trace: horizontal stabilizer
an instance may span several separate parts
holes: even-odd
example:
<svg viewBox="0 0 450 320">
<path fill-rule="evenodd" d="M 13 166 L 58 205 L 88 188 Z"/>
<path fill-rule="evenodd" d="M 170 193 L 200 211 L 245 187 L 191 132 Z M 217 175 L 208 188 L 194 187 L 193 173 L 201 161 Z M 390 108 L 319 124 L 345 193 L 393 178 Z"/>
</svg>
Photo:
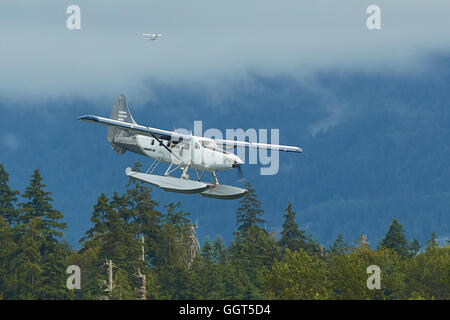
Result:
<svg viewBox="0 0 450 320">
<path fill-rule="evenodd" d="M 185 140 L 189 141 L 192 136 L 180 134 L 176 132 L 153 128 L 141 125 L 107 118 L 91 115 L 84 115 L 76 119 L 80 120 L 100 124 L 110 127 L 120 129 L 130 134 L 135 135 L 142 135 L 160 139 L 165 140 L 180 141 Z"/>
</svg>

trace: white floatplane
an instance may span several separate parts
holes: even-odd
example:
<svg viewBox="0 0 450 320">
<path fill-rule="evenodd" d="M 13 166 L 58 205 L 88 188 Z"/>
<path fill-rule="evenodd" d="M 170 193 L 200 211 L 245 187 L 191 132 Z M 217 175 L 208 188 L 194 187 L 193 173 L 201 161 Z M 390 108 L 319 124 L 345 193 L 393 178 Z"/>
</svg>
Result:
<svg viewBox="0 0 450 320">
<path fill-rule="evenodd" d="M 150 41 L 154 41 L 163 36 L 161 35 L 163 34 L 157 33 L 142 33 L 142 34 L 146 39 L 146 40 Z"/>
<path fill-rule="evenodd" d="M 215 171 L 235 169 L 239 170 L 243 162 L 238 156 L 224 148 L 234 148 L 238 147 L 277 150 L 287 152 L 304 152 L 300 147 L 218 139 L 214 139 L 155 128 L 137 124 L 131 114 L 124 95 L 120 95 L 114 105 L 110 118 L 88 115 L 82 116 L 77 119 L 108 126 L 107 140 L 116 153 L 121 154 L 130 151 L 154 159 L 154 161 L 145 173 L 137 172 L 127 168 L 125 173 L 129 176 L 148 183 L 169 192 L 188 193 L 198 193 L 203 196 L 220 199 L 235 199 L 244 195 L 248 190 L 232 186 L 219 184 Z M 170 164 L 163 176 L 152 173 L 161 161 Z M 205 172 L 210 172 L 213 179 L 212 183 L 202 181 Z M 189 179 L 188 169 L 194 170 L 197 181 Z M 177 178 L 169 175 L 177 169 L 181 170 L 181 176 Z"/>
</svg>

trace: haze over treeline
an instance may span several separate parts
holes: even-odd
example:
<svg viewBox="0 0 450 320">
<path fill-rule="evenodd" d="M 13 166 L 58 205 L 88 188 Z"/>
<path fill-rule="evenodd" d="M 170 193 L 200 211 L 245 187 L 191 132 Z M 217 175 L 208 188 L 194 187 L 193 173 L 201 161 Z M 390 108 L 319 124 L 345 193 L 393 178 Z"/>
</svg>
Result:
<svg viewBox="0 0 450 320">
<path fill-rule="evenodd" d="M 194 120 L 202 120 L 204 129 L 217 128 L 223 131 L 228 128 L 280 128 L 280 143 L 300 145 L 309 157 L 280 153 L 280 170 L 276 176 L 259 176 L 259 165 L 244 165 L 245 178 L 258 190 L 265 213 L 268 231 L 280 232 L 283 209 L 290 200 L 297 211 L 297 223 L 310 232 L 323 244 L 329 245 L 341 231 L 348 241 L 366 233 L 369 243 L 377 243 L 394 216 L 401 220 L 409 237 L 425 242 L 434 230 L 442 244 L 449 237 L 450 179 L 449 159 L 450 113 L 448 106 L 450 99 L 450 61 L 448 56 L 433 55 L 428 57 L 424 71 L 395 74 L 385 70 L 377 73 L 339 72 L 323 72 L 303 81 L 287 75 L 269 76 L 250 71 L 246 77 L 224 80 L 221 86 L 211 87 L 195 83 L 164 84 L 149 79 L 145 84 L 149 91 L 148 99 L 136 101 L 133 95 L 126 97 L 137 122 L 167 129 L 175 127 L 192 128 Z M 36 105 L 22 105 L 18 102 L 0 102 L 0 107 L 8 116 L 0 118 L 0 143 L 3 147 L 0 159 L 11 174 L 13 187 L 24 189 L 31 169 L 40 168 L 52 188 L 58 207 L 65 212 L 65 221 L 69 222 L 67 236 L 71 244 L 75 245 L 89 223 L 89 211 L 98 194 L 122 190 L 127 178 L 123 171 L 135 161 L 141 161 L 145 167 L 151 164 L 148 160 L 134 154 L 116 155 L 106 143 L 106 129 L 75 121 L 76 117 L 83 114 L 109 115 L 115 96 L 108 101 L 93 101 L 71 97 L 56 97 Z M 177 195 L 154 190 L 158 198 L 166 202 L 181 199 L 185 207 L 200 224 L 199 235 L 215 238 L 219 233 L 228 244 L 235 230 L 232 215 L 238 205 L 236 201 L 220 202 L 195 196 Z M 235 172 L 221 172 L 218 179 L 222 184 L 239 185 Z"/>
</svg>

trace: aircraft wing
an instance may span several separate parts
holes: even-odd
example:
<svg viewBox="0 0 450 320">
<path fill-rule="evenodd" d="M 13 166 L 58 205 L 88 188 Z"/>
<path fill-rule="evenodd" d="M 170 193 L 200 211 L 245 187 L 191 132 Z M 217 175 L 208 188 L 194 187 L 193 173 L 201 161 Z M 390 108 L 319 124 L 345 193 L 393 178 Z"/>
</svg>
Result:
<svg viewBox="0 0 450 320">
<path fill-rule="evenodd" d="M 189 141 L 193 137 L 172 131 L 164 130 L 145 126 L 134 123 L 132 123 L 91 115 L 86 115 L 78 118 L 78 120 L 100 124 L 110 127 L 117 128 L 128 132 L 131 134 L 135 134 L 147 136 L 163 140 L 182 141 Z M 230 140 L 214 139 L 217 145 L 220 145 L 224 147 L 238 147 L 262 149 L 277 150 L 287 152 L 295 152 L 300 153 L 304 151 L 300 148 L 295 146 L 290 146 L 258 143 L 241 141 Z"/>
<path fill-rule="evenodd" d="M 301 153 L 304 151 L 300 148 L 295 146 L 290 146 L 270 144 L 259 143 L 240 141 L 230 140 L 214 139 L 217 145 L 221 145 L 227 147 L 236 147 L 253 148 L 260 149 L 277 150 L 287 152 L 296 152 Z"/>
<path fill-rule="evenodd" d="M 191 136 L 178 133 L 177 132 L 159 129 L 122 121 L 96 116 L 90 115 L 86 115 L 78 118 L 78 120 L 100 124 L 110 127 L 117 128 L 128 132 L 132 134 L 135 134 L 147 136 L 163 140 L 181 141 L 186 140 L 190 140 Z"/>
</svg>

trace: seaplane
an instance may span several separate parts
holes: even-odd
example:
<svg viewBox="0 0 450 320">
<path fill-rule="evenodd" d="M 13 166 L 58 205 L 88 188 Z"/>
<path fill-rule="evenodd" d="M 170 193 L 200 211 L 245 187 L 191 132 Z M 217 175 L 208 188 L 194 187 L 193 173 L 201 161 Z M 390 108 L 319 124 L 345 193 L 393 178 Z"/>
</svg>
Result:
<svg viewBox="0 0 450 320">
<path fill-rule="evenodd" d="M 128 151 L 148 157 L 154 160 L 146 172 L 137 172 L 128 167 L 125 171 L 126 175 L 160 188 L 164 191 L 193 194 L 200 194 L 201 196 L 219 199 L 236 199 L 242 196 L 249 190 L 219 183 L 216 171 L 235 169 L 240 171 L 244 161 L 230 150 L 240 147 L 272 150 L 277 151 L 302 153 L 303 151 L 300 147 L 231 140 L 215 139 L 184 133 L 176 130 L 170 131 L 137 124 L 130 112 L 125 96 L 120 94 L 113 107 L 110 118 L 91 115 L 80 116 L 78 120 L 104 125 L 108 127 L 107 134 L 107 141 L 117 154 L 123 154 Z M 152 174 L 161 162 L 170 164 L 163 175 Z M 212 181 L 208 182 L 203 179 L 206 172 L 212 173 Z M 194 171 L 197 179 L 193 180 L 189 178 L 188 170 Z M 182 171 L 180 176 L 170 175 L 177 170 Z"/>
<path fill-rule="evenodd" d="M 147 39 L 145 40 L 152 41 L 156 40 L 161 37 L 162 37 L 162 34 L 158 33 L 142 33 L 142 35 Z"/>
</svg>

